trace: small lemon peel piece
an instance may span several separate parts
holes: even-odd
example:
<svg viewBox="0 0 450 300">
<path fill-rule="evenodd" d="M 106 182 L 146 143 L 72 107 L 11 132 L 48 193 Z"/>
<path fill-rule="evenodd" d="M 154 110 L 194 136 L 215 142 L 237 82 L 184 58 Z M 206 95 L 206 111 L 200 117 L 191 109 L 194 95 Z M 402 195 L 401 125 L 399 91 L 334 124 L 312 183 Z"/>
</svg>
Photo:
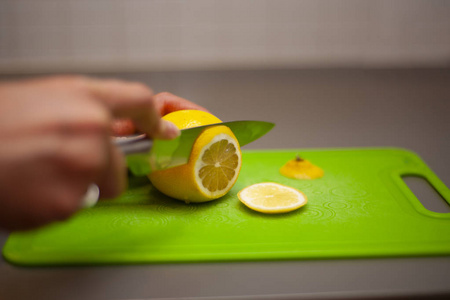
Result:
<svg viewBox="0 0 450 300">
<path fill-rule="evenodd" d="M 284 176 L 290 178 L 303 180 L 309 180 L 316 179 L 320 178 L 324 176 L 324 171 L 320 167 L 313 165 L 310 161 L 303 159 L 297 154 L 296 158 L 289 161 L 284 165 L 280 169 L 280 173 Z"/>
</svg>

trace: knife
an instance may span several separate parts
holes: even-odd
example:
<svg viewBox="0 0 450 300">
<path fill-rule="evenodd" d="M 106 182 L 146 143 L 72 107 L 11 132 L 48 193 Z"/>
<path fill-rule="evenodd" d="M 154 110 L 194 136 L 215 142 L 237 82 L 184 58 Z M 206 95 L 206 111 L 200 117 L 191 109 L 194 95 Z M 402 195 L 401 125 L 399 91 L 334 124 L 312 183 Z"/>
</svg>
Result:
<svg viewBox="0 0 450 300">
<path fill-rule="evenodd" d="M 113 143 L 126 155 L 127 165 L 131 172 L 136 176 L 144 176 L 155 170 L 166 169 L 187 163 L 194 143 L 199 134 L 206 128 L 211 126 L 222 125 L 228 126 L 232 131 L 236 137 L 241 147 L 246 145 L 261 137 L 271 130 L 275 125 L 274 123 L 259 121 L 232 121 L 207 125 L 181 130 L 181 135 L 172 140 L 151 140 L 144 135 L 134 136 L 122 138 L 116 138 Z M 93 207 L 98 201 L 100 192 L 99 187 L 95 184 L 91 184 L 88 189 L 82 200 L 82 207 L 86 208 Z"/>
<path fill-rule="evenodd" d="M 177 138 L 170 140 L 151 140 L 144 135 L 139 136 L 127 139 L 116 139 L 115 143 L 126 156 L 127 164 L 133 175 L 138 176 L 143 176 L 157 170 L 167 169 L 173 167 L 185 164 L 187 163 L 194 143 L 196 139 L 205 128 L 213 126 L 223 125 L 229 127 L 236 137 L 241 147 L 250 143 L 263 136 L 273 128 L 276 124 L 268 122 L 244 120 L 246 121 L 235 121 L 212 124 L 196 127 L 181 130 L 181 134 Z"/>
</svg>

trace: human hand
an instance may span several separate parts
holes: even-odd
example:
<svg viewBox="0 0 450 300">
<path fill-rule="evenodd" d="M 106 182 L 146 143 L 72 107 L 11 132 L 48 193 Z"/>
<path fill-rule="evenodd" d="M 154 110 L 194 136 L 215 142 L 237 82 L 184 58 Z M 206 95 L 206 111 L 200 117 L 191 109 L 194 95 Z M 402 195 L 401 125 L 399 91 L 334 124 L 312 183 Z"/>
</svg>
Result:
<svg viewBox="0 0 450 300">
<path fill-rule="evenodd" d="M 172 94 L 167 92 L 162 92 L 154 96 L 155 105 L 159 113 L 163 116 L 169 113 L 179 110 L 191 109 L 196 110 L 200 110 L 204 111 L 209 112 L 208 110 L 196 104 Z M 137 129 L 132 120 L 130 119 L 118 119 L 113 121 L 112 130 L 114 136 L 123 136 L 135 134 Z"/>
<path fill-rule="evenodd" d="M 131 118 L 140 131 L 154 138 L 169 139 L 177 136 L 180 132 L 171 123 L 160 119 L 161 105 L 156 102 L 151 90 L 146 85 L 115 80 L 104 80 L 75 76 L 61 76 L 41 79 L 0 83 L 0 227 L 9 230 L 18 230 L 36 227 L 55 221 L 66 219 L 81 208 L 83 196 L 89 184 L 95 182 L 100 188 L 102 198 L 115 197 L 122 192 L 126 184 L 126 172 L 123 156 L 110 142 L 112 118 Z"/>
</svg>

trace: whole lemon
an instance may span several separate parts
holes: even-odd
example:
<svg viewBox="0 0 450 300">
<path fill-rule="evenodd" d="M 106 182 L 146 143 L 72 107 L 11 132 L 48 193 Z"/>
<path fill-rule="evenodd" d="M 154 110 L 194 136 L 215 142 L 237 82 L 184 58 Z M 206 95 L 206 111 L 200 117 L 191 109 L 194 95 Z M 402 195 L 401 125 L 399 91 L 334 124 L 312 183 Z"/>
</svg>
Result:
<svg viewBox="0 0 450 300">
<path fill-rule="evenodd" d="M 151 182 L 159 191 L 170 197 L 187 202 L 204 202 L 216 199 L 225 195 L 233 186 L 237 180 L 241 167 L 242 157 L 239 144 L 234 134 L 228 127 L 221 125 L 216 125 L 203 130 L 195 141 L 187 164 L 164 170 L 155 171 L 148 175 Z M 183 129 L 205 125 L 221 123 L 222 121 L 210 113 L 196 110 L 183 110 L 170 113 L 163 117 L 163 119 L 170 121 L 176 125 L 179 129 Z"/>
</svg>

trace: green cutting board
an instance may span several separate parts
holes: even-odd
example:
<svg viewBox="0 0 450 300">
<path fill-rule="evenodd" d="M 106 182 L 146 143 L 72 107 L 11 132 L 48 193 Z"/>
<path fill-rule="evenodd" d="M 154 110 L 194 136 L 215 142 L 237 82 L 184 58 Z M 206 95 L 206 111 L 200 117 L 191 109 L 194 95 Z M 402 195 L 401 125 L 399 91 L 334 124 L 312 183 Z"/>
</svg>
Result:
<svg viewBox="0 0 450 300">
<path fill-rule="evenodd" d="M 208 203 L 198 204 L 188 204 L 166 197 L 153 188 L 146 178 L 130 178 L 130 187 L 124 195 L 114 200 L 100 203 L 95 207 L 81 211 L 71 220 L 30 232 L 11 234 L 3 250 L 3 256 L 11 263 L 23 265 L 102 264 L 259 260 L 400 256 L 450 255 L 450 215 L 427 211 L 400 178 L 405 175 L 416 175 L 426 178 L 446 200 L 450 202 L 450 191 L 417 155 L 405 150 L 395 149 L 310 150 L 243 151 L 243 166 L 237 183 L 225 197 Z M 250 210 L 237 199 L 237 192 L 247 186 L 260 182 L 277 182 L 302 190 L 308 197 L 307 205 L 291 213 L 276 215 L 267 215 Z M 294 158 L 297 153 L 324 169 L 325 177 L 315 180 L 297 180 L 285 178 L 279 174 L 279 168 L 287 161 Z"/>
</svg>

